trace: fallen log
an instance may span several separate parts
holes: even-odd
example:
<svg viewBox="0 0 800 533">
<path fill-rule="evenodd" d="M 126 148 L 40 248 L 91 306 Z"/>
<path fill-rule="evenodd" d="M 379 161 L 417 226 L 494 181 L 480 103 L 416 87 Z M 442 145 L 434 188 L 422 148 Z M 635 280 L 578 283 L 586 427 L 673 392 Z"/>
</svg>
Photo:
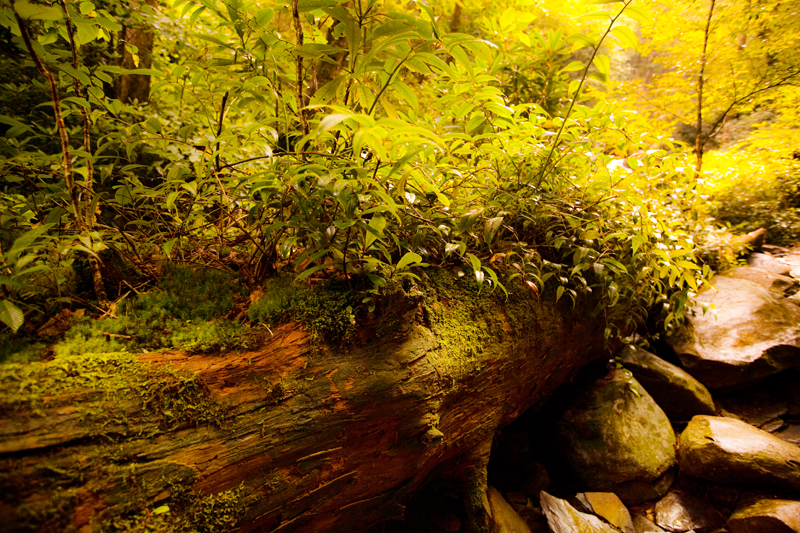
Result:
<svg viewBox="0 0 800 533">
<path fill-rule="evenodd" d="M 471 531 L 487 530 L 490 523 L 486 493 L 486 466 L 494 432 L 546 397 L 586 363 L 602 355 L 604 323 L 586 313 L 518 286 L 507 301 L 437 271 L 416 290 L 386 297 L 361 328 L 362 341 L 347 350 L 317 343 L 299 324 L 282 324 L 257 348 L 241 352 L 198 356 L 183 353 L 99 354 L 0 368 L 0 517 L 0 531 L 168 531 L 359 532 L 383 520 L 402 517 L 403 505 L 431 479 L 449 479 L 463 487 Z"/>
</svg>

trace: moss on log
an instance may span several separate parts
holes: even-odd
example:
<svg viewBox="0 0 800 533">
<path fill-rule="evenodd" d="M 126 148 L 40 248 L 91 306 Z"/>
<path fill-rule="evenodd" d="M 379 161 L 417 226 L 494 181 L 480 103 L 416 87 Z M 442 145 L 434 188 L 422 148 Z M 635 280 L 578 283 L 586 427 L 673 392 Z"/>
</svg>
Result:
<svg viewBox="0 0 800 533">
<path fill-rule="evenodd" d="M 213 355 L 189 355 L 184 353 L 108 354 L 60 358 L 49 362 L 0 366 L 0 516 L 0 531 L 173 531 L 362 532 L 380 520 L 401 517 L 404 503 L 429 480 L 447 478 L 463 483 L 465 501 L 472 501 L 473 531 L 485 530 L 486 518 L 482 508 L 486 464 L 494 432 L 543 399 L 582 366 L 602 355 L 604 322 L 517 286 L 507 302 L 443 272 L 429 270 L 427 278 L 410 292 L 384 297 L 367 324 L 360 324 L 360 343 L 348 349 L 318 345 L 298 324 L 283 324 L 257 349 Z"/>
</svg>

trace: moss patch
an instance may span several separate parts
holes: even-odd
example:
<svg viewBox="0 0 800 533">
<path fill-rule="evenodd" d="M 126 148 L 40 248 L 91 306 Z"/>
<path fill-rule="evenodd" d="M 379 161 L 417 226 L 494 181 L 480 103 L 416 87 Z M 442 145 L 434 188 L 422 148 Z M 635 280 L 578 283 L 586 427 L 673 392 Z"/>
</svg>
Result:
<svg viewBox="0 0 800 533">
<path fill-rule="evenodd" d="M 358 289 L 336 279 L 314 287 L 293 283 L 287 277 L 280 277 L 269 281 L 265 286 L 263 295 L 249 308 L 248 315 L 251 321 L 271 327 L 286 321 L 294 321 L 304 325 L 310 332 L 314 340 L 327 342 L 333 344 L 345 344 L 354 339 L 356 332 L 355 310 L 358 305 Z"/>
<path fill-rule="evenodd" d="M 232 530 L 239 520 L 244 506 L 241 500 L 243 489 L 241 485 L 233 489 L 210 495 L 203 495 L 190 491 L 184 491 L 172 497 L 168 503 L 155 505 L 151 509 L 129 516 L 104 520 L 99 531 L 138 531 L 144 533 L 223 533 Z"/>
<path fill-rule="evenodd" d="M 221 409 L 207 394 L 206 390 L 194 374 L 175 370 L 167 366 L 150 366 L 142 364 L 132 356 L 125 354 L 96 354 L 85 356 L 75 356 L 35 365 L 6 365 L 0 368 L 0 413 L 6 416 L 22 417 L 43 415 L 42 409 L 47 404 L 63 401 L 58 397 L 65 395 L 65 402 L 81 409 L 86 421 L 91 423 L 91 435 L 102 435 L 109 431 L 107 424 L 113 421 L 117 431 L 134 421 L 114 418 L 126 410 L 119 405 L 123 402 L 141 402 L 141 416 L 149 422 L 155 422 L 160 428 L 218 422 Z"/>
</svg>

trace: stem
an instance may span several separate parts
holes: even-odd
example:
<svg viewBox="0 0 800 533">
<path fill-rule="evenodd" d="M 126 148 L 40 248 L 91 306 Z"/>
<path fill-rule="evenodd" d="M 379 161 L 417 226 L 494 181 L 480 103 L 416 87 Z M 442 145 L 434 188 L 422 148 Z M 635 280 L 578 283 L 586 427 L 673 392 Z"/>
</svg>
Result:
<svg viewBox="0 0 800 533">
<path fill-rule="evenodd" d="M 592 55 L 585 68 L 579 84 L 558 132 L 553 142 L 551 149 L 543 166 L 537 184 L 537 188 L 543 180 L 552 157 L 560 139 L 567 121 L 578 99 L 588 73 L 590 67 L 600 48 L 604 40 L 610 32 L 614 24 L 633 0 L 627 0 L 617 15 L 613 17 L 607 29 L 603 34 L 593 50 Z"/>
<path fill-rule="evenodd" d="M 296 89 L 297 113 L 301 124 L 301 128 L 304 136 L 309 134 L 309 126 L 304 107 L 303 88 L 303 59 L 302 55 L 298 53 L 296 57 Z M 296 35 L 296 44 L 299 48 L 304 44 L 303 32 L 299 11 L 299 0 L 292 0 L 292 9 L 293 23 Z M 302 146 L 300 150 L 302 153 Z"/>
<path fill-rule="evenodd" d="M 709 38 L 711 22 L 715 5 L 715 0 L 711 0 L 704 35 L 703 48 L 701 58 L 700 72 L 698 79 L 697 121 L 696 126 L 695 148 L 696 156 L 695 179 L 699 179 L 702 166 L 704 143 L 702 137 L 702 106 L 703 102 L 704 74 L 707 61 L 707 46 Z"/>
<path fill-rule="evenodd" d="M 64 176 L 68 191 L 71 205 L 79 232 L 89 236 L 91 225 L 87 225 L 87 220 L 93 225 L 94 215 L 92 211 L 91 190 L 91 180 L 86 192 L 90 193 L 86 215 L 81 211 L 79 191 L 75 182 L 72 167 L 68 133 L 62 116 L 60 97 L 56 80 L 33 48 L 29 30 L 24 21 L 15 10 L 14 14 L 26 47 L 37 69 L 46 79 L 50 88 L 56 122 L 59 133 L 63 155 L 63 162 Z M 110 304 L 106 294 L 99 263 L 96 257 L 90 254 L 88 260 L 91 269 L 95 294 L 101 307 L 105 309 L 110 309 Z M 77 51 L 72 34 L 70 19 L 67 12 L 67 21 L 73 57 L 73 64 L 77 66 Z M 87 125 L 88 117 L 84 120 L 84 143 L 88 143 L 90 139 Z M 66 12 L 66 7 L 62 0 L 62 9 Z"/>
</svg>

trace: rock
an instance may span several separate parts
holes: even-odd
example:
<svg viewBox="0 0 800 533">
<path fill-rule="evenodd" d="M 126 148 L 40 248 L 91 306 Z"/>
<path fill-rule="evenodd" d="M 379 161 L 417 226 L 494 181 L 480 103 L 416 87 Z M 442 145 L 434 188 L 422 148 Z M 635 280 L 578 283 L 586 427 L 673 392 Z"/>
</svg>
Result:
<svg viewBox="0 0 800 533">
<path fill-rule="evenodd" d="M 635 533 L 634 528 L 630 514 L 628 510 L 616 494 L 604 492 L 585 492 L 584 496 L 594 514 L 599 516 L 624 533 Z"/>
<path fill-rule="evenodd" d="M 736 511 L 728 520 L 728 527 L 732 533 L 800 533 L 800 502 L 785 500 L 770 500 L 764 499 Z"/>
<path fill-rule="evenodd" d="M 645 389 L 672 420 L 687 421 L 697 414 L 715 414 L 715 407 L 714 402 L 707 388 L 685 371 L 674 365 L 641 348 L 626 346 L 620 352 L 618 356 L 626 368 L 631 371 L 636 379 Z"/>
<path fill-rule="evenodd" d="M 762 269 L 775 274 L 785 276 L 790 274 L 790 267 L 786 262 L 767 253 L 754 253 L 747 259 L 747 265 L 750 267 Z"/>
<path fill-rule="evenodd" d="M 750 389 L 745 393 L 737 391 L 718 398 L 717 403 L 727 414 L 724 416 L 731 416 L 756 427 L 761 427 L 769 422 L 781 417 L 788 413 L 788 403 L 774 394 L 775 384 L 762 384 Z"/>
<path fill-rule="evenodd" d="M 791 277 L 780 274 L 773 271 L 761 268 L 745 267 L 738 267 L 726 271 L 723 275 L 739 279 L 747 280 L 769 290 L 779 296 L 787 296 L 787 294 L 795 292 L 798 282 Z"/>
<path fill-rule="evenodd" d="M 656 504 L 655 508 L 656 522 L 661 527 L 673 532 L 685 532 L 693 529 L 708 528 L 715 528 L 724 525 L 725 521 L 721 514 L 708 503 L 692 496 L 675 492 L 671 492 Z"/>
<path fill-rule="evenodd" d="M 736 278 L 736 268 L 712 278 L 713 287 L 698 294 L 684 325 L 669 335 L 667 340 L 687 371 L 710 389 L 732 388 L 757 381 L 800 363 L 800 307 L 753 281 Z M 702 306 L 715 306 L 703 315 Z"/>
<path fill-rule="evenodd" d="M 790 425 L 788 427 L 775 432 L 773 435 L 785 441 L 795 445 L 800 446 L 800 425 Z"/>
<path fill-rule="evenodd" d="M 582 513 L 573 507 L 566 501 L 552 496 L 543 490 L 540 494 L 541 505 L 548 522 L 549 526 L 553 533 L 619 533 L 619 532 L 595 516 L 586 513 Z"/>
<path fill-rule="evenodd" d="M 768 487 L 772 489 L 783 488 L 800 491 L 800 448 L 779 438 L 736 419 L 698 415 L 692 419 L 680 436 L 679 461 L 681 472 L 691 476 L 721 483 Z"/>
<path fill-rule="evenodd" d="M 556 423 L 556 446 L 582 486 L 594 491 L 615 492 L 625 503 L 636 503 L 657 498 L 665 493 L 672 481 L 675 458 L 674 448 L 675 436 L 667 416 L 627 370 L 613 370 L 605 377 L 595 380 L 569 400 Z"/>
<path fill-rule="evenodd" d="M 644 516 L 636 514 L 632 519 L 632 522 L 636 533 L 661 533 L 665 531 Z"/>
<path fill-rule="evenodd" d="M 487 491 L 487 496 L 494 526 L 492 533 L 531 533 L 530 529 L 526 523 L 513 508 L 503 497 L 497 489 L 490 487 Z"/>
</svg>

